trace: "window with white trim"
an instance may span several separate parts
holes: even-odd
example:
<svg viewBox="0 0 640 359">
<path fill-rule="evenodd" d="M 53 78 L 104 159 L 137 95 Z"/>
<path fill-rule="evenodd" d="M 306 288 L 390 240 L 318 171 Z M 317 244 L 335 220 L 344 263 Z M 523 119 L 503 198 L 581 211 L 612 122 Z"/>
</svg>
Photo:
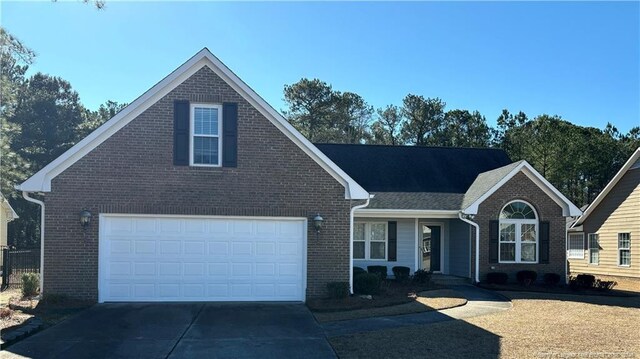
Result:
<svg viewBox="0 0 640 359">
<path fill-rule="evenodd" d="M 207 166 L 216 167 L 221 165 L 222 143 L 221 139 L 222 125 L 222 106 L 209 104 L 191 104 L 190 127 L 190 165 L 195 166 Z"/>
<path fill-rule="evenodd" d="M 568 241 L 567 246 L 567 257 L 571 259 L 584 259 L 584 233 L 569 233 L 567 240 Z"/>
<path fill-rule="evenodd" d="M 596 233 L 590 233 L 588 234 L 589 256 L 589 264 L 593 264 L 595 265 L 599 264 L 599 253 L 600 249 L 599 244 L 599 235 Z"/>
<path fill-rule="evenodd" d="M 354 224 L 353 251 L 353 259 L 379 260 L 387 260 L 388 239 L 387 222 L 358 222 Z"/>
<path fill-rule="evenodd" d="M 618 260 L 620 266 L 630 266 L 631 258 L 631 237 L 630 233 L 618 233 Z"/>
<path fill-rule="evenodd" d="M 500 214 L 499 221 L 499 263 L 537 263 L 538 257 L 538 218 L 532 206 L 522 201 L 513 201 L 504 206 Z"/>
</svg>

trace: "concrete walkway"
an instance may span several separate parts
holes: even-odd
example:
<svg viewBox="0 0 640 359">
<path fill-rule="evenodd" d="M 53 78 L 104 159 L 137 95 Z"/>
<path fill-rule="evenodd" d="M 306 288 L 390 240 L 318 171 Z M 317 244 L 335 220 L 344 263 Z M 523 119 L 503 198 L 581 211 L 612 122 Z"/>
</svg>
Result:
<svg viewBox="0 0 640 359">
<path fill-rule="evenodd" d="M 456 285 L 449 288 L 461 293 L 468 301 L 466 305 L 454 308 L 444 310 L 394 316 L 370 318 L 334 322 L 322 324 L 324 330 L 327 337 L 332 337 L 352 334 L 362 332 L 388 329 L 407 326 L 420 325 L 467 318 L 485 315 L 508 310 L 512 307 L 511 301 L 491 291 L 486 290 L 470 285 Z"/>
</svg>

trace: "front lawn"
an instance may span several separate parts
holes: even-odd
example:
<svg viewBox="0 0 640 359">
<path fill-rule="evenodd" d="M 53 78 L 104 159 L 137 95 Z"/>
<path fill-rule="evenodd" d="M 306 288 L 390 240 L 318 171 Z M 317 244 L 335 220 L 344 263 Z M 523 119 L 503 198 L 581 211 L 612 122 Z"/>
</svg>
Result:
<svg viewBox="0 0 640 359">
<path fill-rule="evenodd" d="M 458 320 L 363 333 L 329 339 L 340 358 L 413 358 L 418 357 L 451 358 L 597 358 L 605 357 L 630 358 L 640 357 L 640 297 L 611 297 L 522 292 L 501 292 L 513 300 L 513 308 L 504 312 L 462 320 Z"/>
</svg>

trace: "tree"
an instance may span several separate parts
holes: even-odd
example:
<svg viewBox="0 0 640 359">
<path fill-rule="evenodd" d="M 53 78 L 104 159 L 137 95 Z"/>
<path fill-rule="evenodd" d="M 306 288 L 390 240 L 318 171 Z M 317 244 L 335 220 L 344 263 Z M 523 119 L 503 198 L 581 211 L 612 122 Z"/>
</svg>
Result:
<svg viewBox="0 0 640 359">
<path fill-rule="evenodd" d="M 399 107 L 392 105 L 388 105 L 387 107 L 377 109 L 377 119 L 371 126 L 372 143 L 382 144 L 397 145 L 402 143 L 400 131 L 402 126 L 403 120 L 402 112 Z"/>
<path fill-rule="evenodd" d="M 115 101 L 108 100 L 103 105 L 102 103 L 97 111 L 90 111 L 88 109 L 85 116 L 86 120 L 79 124 L 76 130 L 76 141 L 79 141 L 88 135 L 104 123 L 110 119 L 127 106 L 127 104 L 120 104 Z"/>
<path fill-rule="evenodd" d="M 479 147 L 484 148 L 490 145 L 491 132 L 485 118 L 477 111 L 471 113 L 466 110 L 451 110 L 445 114 L 442 126 L 437 129 L 433 136 L 432 145 L 455 147 Z"/>
<path fill-rule="evenodd" d="M 431 144 L 434 135 L 442 125 L 444 118 L 444 109 L 447 104 L 438 98 L 425 98 L 417 95 L 409 94 L 403 100 L 402 114 L 406 120 L 403 124 L 402 129 L 403 138 L 404 142 L 420 146 Z"/>
<path fill-rule="evenodd" d="M 372 116 L 374 111 L 372 106 L 368 105 L 362 97 L 352 92 L 334 92 L 334 102 L 333 106 L 334 110 L 333 125 L 339 127 L 334 129 L 337 135 L 336 142 L 351 143 L 366 143 L 370 138 L 369 130 Z"/>
</svg>

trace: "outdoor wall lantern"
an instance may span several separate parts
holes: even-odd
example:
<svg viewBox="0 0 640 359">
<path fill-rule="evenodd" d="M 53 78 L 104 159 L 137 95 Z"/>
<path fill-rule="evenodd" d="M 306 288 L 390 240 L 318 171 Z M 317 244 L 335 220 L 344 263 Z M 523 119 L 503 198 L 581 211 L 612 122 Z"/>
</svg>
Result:
<svg viewBox="0 0 640 359">
<path fill-rule="evenodd" d="M 316 231 L 317 237 L 319 237 L 319 234 L 322 227 L 322 224 L 324 220 L 319 213 L 313 218 L 313 224 L 314 228 Z"/>
<path fill-rule="evenodd" d="M 92 215 L 88 210 L 84 209 L 80 212 L 80 223 L 82 227 L 85 231 L 90 223 Z"/>
</svg>

